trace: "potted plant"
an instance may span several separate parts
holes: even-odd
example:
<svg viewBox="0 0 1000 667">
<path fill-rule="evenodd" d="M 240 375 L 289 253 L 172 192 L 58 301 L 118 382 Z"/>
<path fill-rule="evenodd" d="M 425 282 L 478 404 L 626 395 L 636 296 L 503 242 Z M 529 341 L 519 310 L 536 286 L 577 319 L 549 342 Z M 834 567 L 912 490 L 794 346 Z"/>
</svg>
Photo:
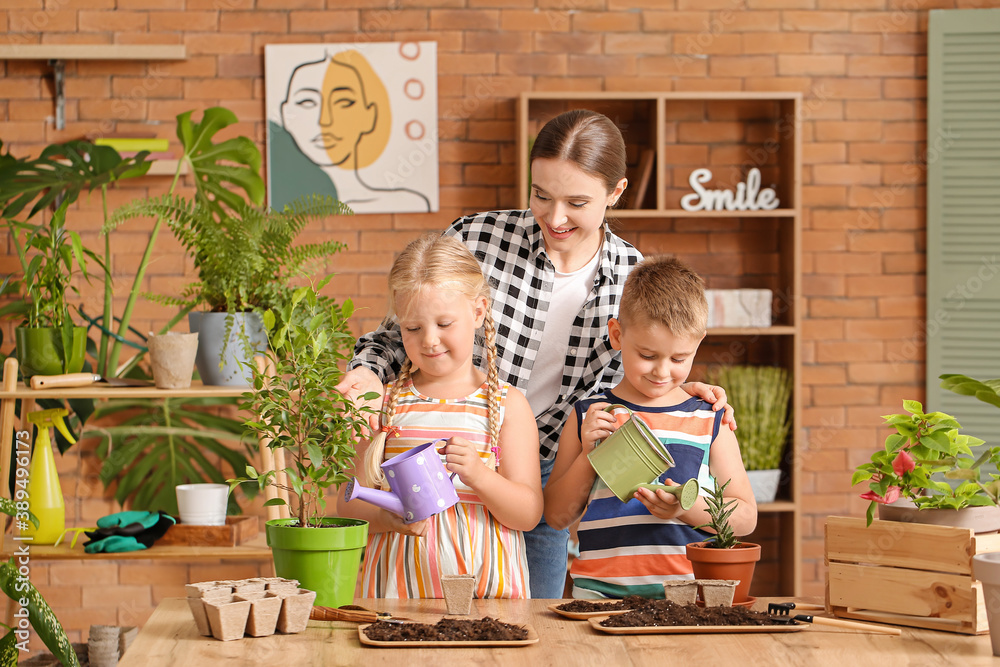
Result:
<svg viewBox="0 0 1000 667">
<path fill-rule="evenodd" d="M 733 604 L 744 604 L 751 600 L 749 593 L 756 562 L 760 560 L 761 550 L 760 545 L 741 541 L 737 539 L 729 523 L 729 519 L 735 509 L 736 499 L 726 499 L 724 493 L 731 480 L 720 485 L 717 478 L 713 489 L 704 488 L 710 521 L 695 528 L 702 529 L 709 529 L 714 532 L 714 536 L 702 542 L 690 543 L 686 545 L 686 556 L 692 564 L 695 579 L 739 580 L 733 599 Z"/>
<path fill-rule="evenodd" d="M 230 480 L 231 486 L 253 479 L 262 491 L 271 486 L 289 495 L 289 503 L 280 497 L 269 500 L 266 505 L 290 505 L 291 518 L 266 521 L 266 539 L 272 550 L 276 575 L 299 580 L 303 587 L 317 592 L 317 605 L 336 607 L 352 602 L 361 556 L 367 541 L 367 522 L 351 519 L 324 517 L 327 490 L 349 480 L 346 474 L 355 453 L 354 444 L 362 435 L 370 408 L 357 409 L 352 401 L 331 389 L 343 374 L 339 366 L 350 357 L 354 344 L 346 323 L 354 308 L 350 300 L 341 305 L 317 292 L 328 282 L 328 277 L 316 285 L 296 288 L 278 307 L 264 311 L 262 321 L 269 345 L 264 353 L 265 363 L 249 365 L 253 389 L 245 394 L 241 408 L 256 417 L 246 421 L 247 433 L 276 452 L 283 451 L 284 468 L 258 471 L 248 465 L 245 477 Z"/>
<path fill-rule="evenodd" d="M 0 588 L 17 607 L 14 613 L 15 627 L 7 627 L 7 632 L 0 639 L 0 667 L 16 667 L 19 658 L 27 648 L 29 625 L 64 667 L 80 667 L 78 657 L 63 627 L 44 598 L 27 577 L 23 575 L 13 557 L 0 564 Z M 29 512 L 18 511 L 15 502 L 7 498 L 0 497 L 0 512 L 21 522 L 29 521 L 38 527 L 38 518 Z"/>
<path fill-rule="evenodd" d="M 124 206 L 113 215 L 112 224 L 131 217 L 153 215 L 164 218 L 180 242 L 193 257 L 199 280 L 188 285 L 178 298 L 157 297 L 160 302 L 179 306 L 189 312 L 190 329 L 199 333 L 199 351 L 196 361 L 203 383 L 213 385 L 246 385 L 249 377 L 241 364 L 262 348 L 264 340 L 259 313 L 278 302 L 292 278 L 308 274 L 311 265 L 341 250 L 344 246 L 335 240 L 295 245 L 297 235 L 310 223 L 332 215 L 350 214 L 350 208 L 333 198 L 317 196 L 296 201 L 279 212 L 238 198 L 230 199 L 226 207 L 217 206 L 214 200 L 199 192 L 192 200 L 169 195 Z M 199 305 L 205 306 L 205 312 L 192 311 Z"/>
<path fill-rule="evenodd" d="M 904 413 L 883 416 L 885 423 L 893 432 L 886 438 L 884 448 L 873 453 L 869 462 L 859 465 L 852 476 L 852 485 L 867 483 L 869 488 L 861 497 L 871 501 L 866 514 L 868 525 L 872 522 L 876 506 L 879 510 L 879 518 L 954 525 L 966 525 L 981 533 L 1000 528 L 1000 508 L 996 508 L 1000 486 L 994 473 L 985 485 L 981 478 L 981 466 L 1000 463 L 1000 447 L 982 447 L 984 440 L 960 433 L 961 426 L 955 418 L 942 412 L 924 413 L 922 403 L 906 399 L 903 403 Z"/>
<path fill-rule="evenodd" d="M 48 224 L 35 224 L 8 218 L 8 227 L 22 271 L 21 279 L 14 281 L 13 289 L 22 292 L 22 297 L 0 310 L 1 315 L 22 317 L 22 324 L 15 328 L 16 349 L 22 375 L 26 383 L 34 375 L 79 372 L 83 367 L 86 348 L 86 329 L 73 324 L 67 296 L 78 291 L 71 281 L 77 271 L 88 281 L 87 259 L 103 266 L 99 257 L 84 246 L 78 233 L 66 229 L 65 222 L 68 201 L 63 201 L 51 215 Z"/>
<path fill-rule="evenodd" d="M 780 465 L 785 451 L 791 424 L 789 413 L 789 402 L 792 388 L 790 376 L 786 368 L 769 366 L 725 365 L 713 368 L 708 374 L 707 382 L 725 387 L 729 401 L 739 409 L 739 443 L 742 458 L 757 504 L 773 502 L 777 495 L 781 474 Z"/>
</svg>

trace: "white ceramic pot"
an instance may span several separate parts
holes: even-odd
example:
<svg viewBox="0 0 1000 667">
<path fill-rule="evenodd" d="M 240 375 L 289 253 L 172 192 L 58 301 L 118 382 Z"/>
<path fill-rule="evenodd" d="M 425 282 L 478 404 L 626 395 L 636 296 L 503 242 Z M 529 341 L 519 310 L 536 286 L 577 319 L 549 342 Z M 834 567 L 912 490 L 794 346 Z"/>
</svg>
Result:
<svg viewBox="0 0 1000 667">
<path fill-rule="evenodd" d="M 780 469 L 770 469 L 766 470 L 748 470 L 747 473 L 753 492 L 755 500 L 758 504 L 774 502 L 776 498 L 781 475 Z"/>
<path fill-rule="evenodd" d="M 1000 552 L 991 552 L 973 555 L 973 577 L 982 583 L 991 641 L 994 656 L 1000 656 Z"/>
<path fill-rule="evenodd" d="M 214 526 L 225 525 L 228 500 L 228 484 L 218 484 L 202 483 L 200 484 L 184 484 L 175 486 L 180 522 L 187 525 Z"/>
</svg>

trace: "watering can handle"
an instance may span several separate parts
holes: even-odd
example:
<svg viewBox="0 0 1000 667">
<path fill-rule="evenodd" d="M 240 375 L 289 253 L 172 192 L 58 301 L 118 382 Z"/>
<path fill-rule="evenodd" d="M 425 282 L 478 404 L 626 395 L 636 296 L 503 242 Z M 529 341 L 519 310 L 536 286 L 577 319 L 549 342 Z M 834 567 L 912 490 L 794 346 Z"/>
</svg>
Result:
<svg viewBox="0 0 1000 667">
<path fill-rule="evenodd" d="M 444 443 L 446 446 L 448 441 L 442 438 L 434 441 L 435 445 L 434 449 L 438 454 L 442 453 L 438 450 L 437 443 Z M 449 478 L 452 482 L 458 473 L 454 472 L 449 475 Z"/>
<path fill-rule="evenodd" d="M 615 408 L 621 408 L 627 410 L 631 418 L 633 414 L 632 410 L 626 406 L 622 404 L 610 404 L 602 410 L 611 414 Z M 595 447 L 599 445 L 603 442 L 604 439 L 595 441 Z"/>
</svg>

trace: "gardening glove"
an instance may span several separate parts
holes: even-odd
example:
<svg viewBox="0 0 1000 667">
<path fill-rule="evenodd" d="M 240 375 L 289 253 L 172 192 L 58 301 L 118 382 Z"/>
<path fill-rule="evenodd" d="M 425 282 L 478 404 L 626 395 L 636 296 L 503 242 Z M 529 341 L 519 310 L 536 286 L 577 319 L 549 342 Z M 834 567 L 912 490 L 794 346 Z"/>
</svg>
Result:
<svg viewBox="0 0 1000 667">
<path fill-rule="evenodd" d="M 116 553 L 133 551 L 146 549 L 146 546 L 137 541 L 135 537 L 130 536 L 112 535 L 107 536 L 107 537 L 87 543 L 84 548 L 86 553 Z"/>
<path fill-rule="evenodd" d="M 163 512 L 125 511 L 102 517 L 97 522 L 97 530 L 85 532 L 90 540 L 85 546 L 85 552 L 92 553 L 104 551 L 117 552 L 144 549 L 150 546 L 166 532 L 176 521 L 171 516 Z M 126 539 L 115 539 L 105 545 L 99 544 L 113 537 Z"/>
</svg>

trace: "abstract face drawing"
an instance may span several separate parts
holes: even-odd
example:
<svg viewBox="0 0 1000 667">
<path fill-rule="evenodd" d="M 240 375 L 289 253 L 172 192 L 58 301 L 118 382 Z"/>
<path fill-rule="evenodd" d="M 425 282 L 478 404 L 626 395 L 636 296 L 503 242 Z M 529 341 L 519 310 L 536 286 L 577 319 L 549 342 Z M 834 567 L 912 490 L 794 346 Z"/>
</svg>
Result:
<svg viewBox="0 0 1000 667">
<path fill-rule="evenodd" d="M 358 70 L 351 65 L 329 58 L 323 61 L 303 65 L 297 68 L 290 79 L 287 99 L 281 106 L 283 123 L 301 151 L 317 165 L 353 168 L 352 156 L 356 156 L 358 145 L 364 136 L 373 132 L 377 123 L 379 111 L 375 103 L 367 100 L 364 83 Z"/>
</svg>

